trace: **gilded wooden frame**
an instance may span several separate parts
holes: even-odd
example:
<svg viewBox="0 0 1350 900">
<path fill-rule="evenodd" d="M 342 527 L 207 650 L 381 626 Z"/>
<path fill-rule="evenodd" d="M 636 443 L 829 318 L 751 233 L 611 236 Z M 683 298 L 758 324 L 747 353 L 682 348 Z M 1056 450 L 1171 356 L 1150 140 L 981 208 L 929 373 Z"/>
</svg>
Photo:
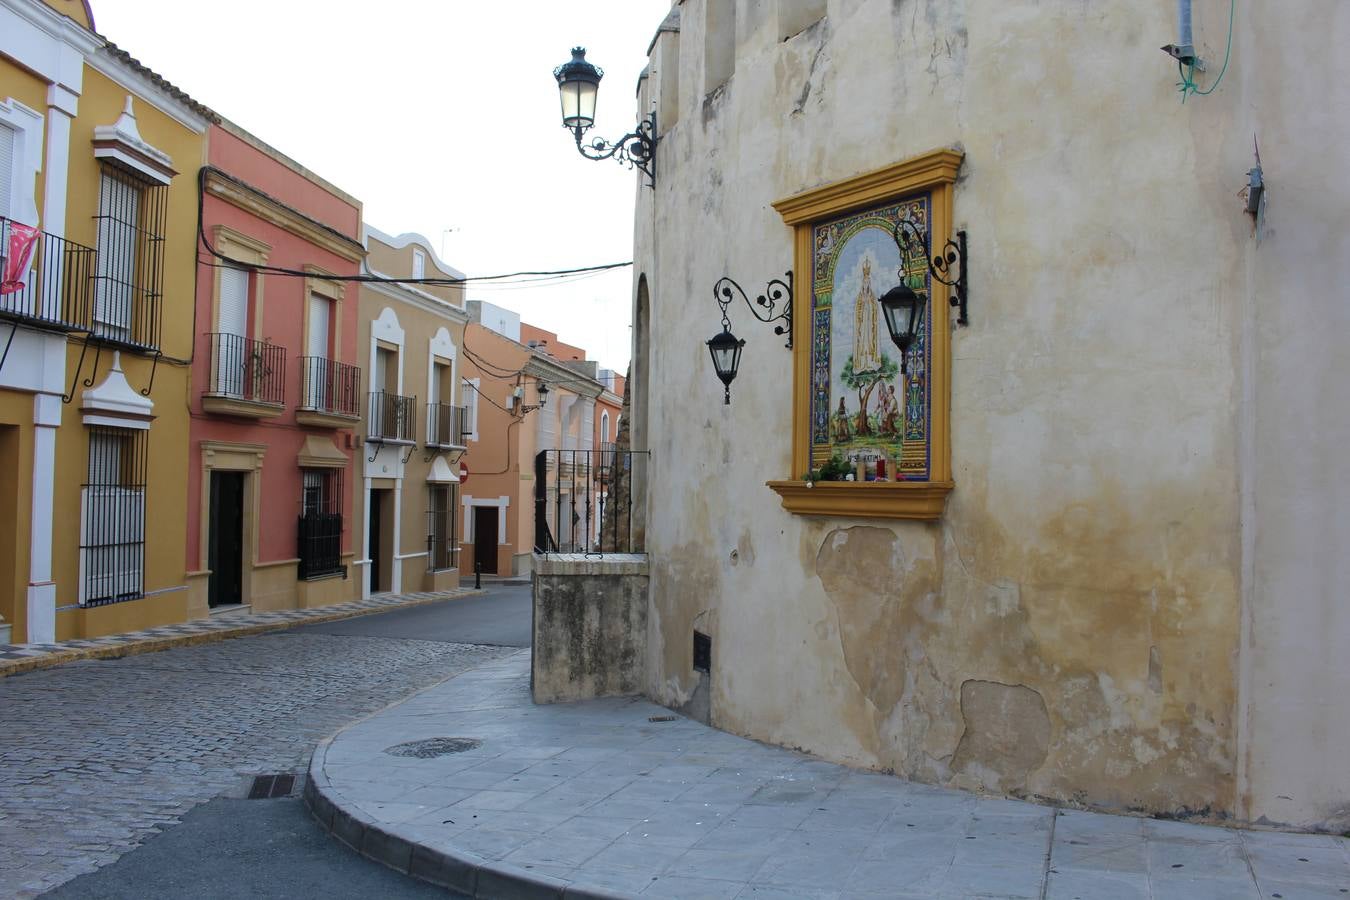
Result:
<svg viewBox="0 0 1350 900">
<path fill-rule="evenodd" d="M 931 246 L 941 248 L 952 232 L 952 194 L 963 153 L 944 148 L 883 168 L 786 198 L 772 204 L 794 232 L 794 283 L 806 286 L 803 295 L 794 298 L 792 460 L 793 479 L 768 482 L 789 512 L 807 515 L 939 520 L 947 497 L 953 487 L 950 450 L 950 384 L 951 362 L 948 288 L 933 278 L 931 285 L 931 338 L 929 478 L 924 481 L 867 482 L 806 482 L 799 477 L 811 468 L 810 424 L 813 226 L 823 220 L 921 192 L 929 194 L 931 205 Z"/>
</svg>

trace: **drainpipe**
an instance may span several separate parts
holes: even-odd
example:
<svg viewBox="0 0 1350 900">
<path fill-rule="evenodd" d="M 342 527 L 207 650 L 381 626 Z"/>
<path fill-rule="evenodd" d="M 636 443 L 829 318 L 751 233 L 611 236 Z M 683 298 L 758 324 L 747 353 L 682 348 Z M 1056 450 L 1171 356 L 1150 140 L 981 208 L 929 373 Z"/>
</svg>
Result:
<svg viewBox="0 0 1350 900">
<path fill-rule="evenodd" d="M 1193 41 L 1192 12 L 1192 0 L 1177 0 L 1177 43 L 1165 45 L 1161 49 L 1183 64 L 1192 65 L 1199 71 L 1204 71 L 1203 62 L 1196 57 Z"/>
</svg>

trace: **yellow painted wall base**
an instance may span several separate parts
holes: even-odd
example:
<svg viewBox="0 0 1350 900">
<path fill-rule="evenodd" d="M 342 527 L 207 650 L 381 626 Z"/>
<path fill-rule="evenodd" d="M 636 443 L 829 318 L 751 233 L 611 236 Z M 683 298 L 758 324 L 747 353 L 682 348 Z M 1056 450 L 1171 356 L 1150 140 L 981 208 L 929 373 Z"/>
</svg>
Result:
<svg viewBox="0 0 1350 900">
<path fill-rule="evenodd" d="M 350 553 L 343 557 L 343 564 L 348 567 L 349 577 L 334 576 L 313 580 L 296 582 L 297 600 L 297 608 L 312 608 L 350 601 L 357 598 L 359 589 L 357 581 L 349 576 L 352 570 Z"/>
<path fill-rule="evenodd" d="M 186 578 L 188 587 L 187 616 L 188 620 L 208 618 L 209 614 L 209 571 L 199 571 L 197 572 L 188 572 Z"/>
<path fill-rule="evenodd" d="M 251 585 L 252 589 L 251 596 L 245 600 L 252 605 L 252 612 L 262 612 L 294 609 L 301 605 L 299 601 L 301 582 L 297 581 L 298 560 L 290 560 L 283 562 L 253 567 Z"/>
<path fill-rule="evenodd" d="M 189 591 L 179 590 L 171 593 L 93 608 L 58 610 L 56 620 L 56 637 L 58 641 L 82 638 L 89 638 L 140 630 L 167 624 L 181 623 L 187 619 Z"/>
<path fill-rule="evenodd" d="M 423 571 L 421 579 L 422 586 L 421 591 L 446 591 L 460 587 L 460 573 L 458 569 L 449 569 L 437 571 Z M 404 584 L 411 584 L 416 582 L 408 581 Z"/>
</svg>

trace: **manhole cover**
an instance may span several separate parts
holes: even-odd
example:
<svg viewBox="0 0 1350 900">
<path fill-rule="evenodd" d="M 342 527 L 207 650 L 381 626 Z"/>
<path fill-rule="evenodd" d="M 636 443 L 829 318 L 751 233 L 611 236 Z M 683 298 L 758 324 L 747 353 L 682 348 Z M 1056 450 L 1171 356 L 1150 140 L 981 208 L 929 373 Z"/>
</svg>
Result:
<svg viewBox="0 0 1350 900">
<path fill-rule="evenodd" d="M 383 752 L 394 756 L 427 759 L 474 750 L 482 745 L 482 740 L 467 738 L 437 737 L 399 744 L 388 748 Z"/>
</svg>

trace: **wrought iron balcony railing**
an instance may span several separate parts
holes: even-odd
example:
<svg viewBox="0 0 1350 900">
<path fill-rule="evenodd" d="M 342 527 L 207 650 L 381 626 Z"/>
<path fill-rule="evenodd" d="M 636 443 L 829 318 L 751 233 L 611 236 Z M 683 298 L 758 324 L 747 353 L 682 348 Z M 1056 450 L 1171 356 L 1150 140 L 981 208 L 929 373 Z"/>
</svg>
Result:
<svg viewBox="0 0 1350 900">
<path fill-rule="evenodd" d="M 403 396 L 383 391 L 376 391 L 369 394 L 367 438 L 372 442 L 415 442 L 415 424 L 416 398 Z"/>
<path fill-rule="evenodd" d="M 339 363 L 322 357 L 304 356 L 300 358 L 301 372 L 301 389 L 300 409 L 355 418 L 359 416 L 358 396 L 360 380 L 360 369 L 355 366 Z"/>
<path fill-rule="evenodd" d="M 206 391 L 209 395 L 273 405 L 285 405 L 285 348 L 231 333 L 208 333 L 206 337 L 209 343 L 211 366 Z"/>
<path fill-rule="evenodd" d="M 468 421 L 467 408 L 438 403 L 429 403 L 427 414 L 428 446 L 441 447 L 459 447 L 466 446 Z"/>
<path fill-rule="evenodd" d="M 641 530 L 634 528 L 633 503 L 634 476 L 641 478 L 650 452 L 621 450 L 609 443 L 599 450 L 543 450 L 535 456 L 535 553 L 622 554 L 645 552 Z"/>
<path fill-rule="evenodd" d="M 48 328 L 70 331 L 87 329 L 92 303 L 96 254 L 93 249 L 44 232 L 30 233 L 25 226 L 0 216 L 0 317 Z"/>
</svg>

